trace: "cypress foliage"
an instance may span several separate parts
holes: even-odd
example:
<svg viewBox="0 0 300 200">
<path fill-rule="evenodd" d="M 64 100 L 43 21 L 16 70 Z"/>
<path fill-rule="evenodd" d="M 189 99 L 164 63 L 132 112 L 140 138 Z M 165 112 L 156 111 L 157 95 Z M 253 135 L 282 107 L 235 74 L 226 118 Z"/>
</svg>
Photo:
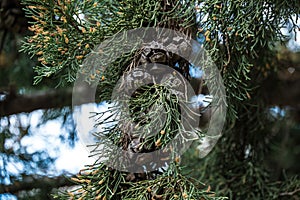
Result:
<svg viewBox="0 0 300 200">
<path fill-rule="evenodd" d="M 39 59 L 40 65 L 35 68 L 36 75 L 34 83 L 38 84 L 43 78 L 52 77 L 59 87 L 74 83 L 78 71 L 84 60 L 97 44 L 122 31 L 144 27 L 157 27 L 175 30 L 199 41 L 203 46 L 220 71 L 226 88 L 227 114 L 223 136 L 210 154 L 202 160 L 189 156 L 185 157 L 188 168 L 198 167 L 192 174 L 207 184 L 202 183 L 188 175 L 175 157 L 169 167 L 161 172 L 127 173 L 119 171 L 98 163 L 83 170 L 72 181 L 81 186 L 71 191 L 62 192 L 55 197 L 62 199 L 224 199 L 274 199 L 283 198 L 287 191 L 296 191 L 300 186 L 300 179 L 295 177 L 279 182 L 273 179 L 265 161 L 270 152 L 271 128 L 277 122 L 269 116 L 268 106 L 264 100 L 263 84 L 266 79 L 277 70 L 276 46 L 285 39 L 280 30 L 289 20 L 291 24 L 291 31 L 299 28 L 294 21 L 296 15 L 300 13 L 300 6 L 297 0 L 285 1 L 272 0 L 266 1 L 255 0 L 245 1 L 221 1 L 217 0 L 195 1 L 163 0 L 159 1 L 143 0 L 127 0 L 121 1 L 105 0 L 101 1 L 91 0 L 76 1 L 66 0 L 25 0 L 27 15 L 34 18 L 30 29 L 33 33 L 23 45 L 22 50 Z M 97 101 L 109 101 L 115 85 L 124 72 L 128 71 L 130 65 L 136 65 L 141 62 L 142 56 L 146 54 L 144 50 L 126 53 L 109 65 L 105 73 L 96 70 L 89 74 L 88 81 L 101 80 L 99 84 L 100 97 Z M 176 98 L 162 99 L 167 92 L 164 88 L 153 85 L 149 85 L 133 97 L 132 109 L 137 108 L 136 117 L 137 119 L 150 102 L 161 102 L 175 112 L 169 114 L 173 121 L 168 125 L 171 131 L 177 131 L 176 116 L 180 114 Z M 187 61 L 167 52 L 160 51 L 167 58 L 157 63 L 167 64 L 175 69 L 177 65 L 180 72 L 187 80 L 191 80 L 189 73 L 191 65 Z M 163 137 L 153 137 L 143 144 L 143 151 L 155 149 L 168 143 L 168 139 L 162 133 Z M 128 148 L 125 138 L 126 134 L 110 129 L 111 137 L 115 144 Z M 153 55 L 158 52 L 152 49 L 146 55 Z M 148 91 L 154 97 L 149 99 Z M 211 185 L 216 192 L 211 192 Z"/>
</svg>

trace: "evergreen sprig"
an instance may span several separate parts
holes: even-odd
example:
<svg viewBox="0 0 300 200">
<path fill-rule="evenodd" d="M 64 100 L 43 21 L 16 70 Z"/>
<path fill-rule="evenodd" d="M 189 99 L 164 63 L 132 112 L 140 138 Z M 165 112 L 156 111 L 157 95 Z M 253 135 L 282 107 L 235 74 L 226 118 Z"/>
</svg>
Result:
<svg viewBox="0 0 300 200">
<path fill-rule="evenodd" d="M 59 0 L 55 1 L 35 0 L 25 0 L 27 15 L 34 18 L 30 29 L 33 33 L 24 44 L 22 50 L 37 56 L 41 64 L 35 68 L 37 74 L 35 84 L 47 77 L 58 78 L 58 84 L 61 85 L 73 82 L 84 59 L 91 54 L 95 46 L 111 36 L 122 31 L 142 27 L 164 27 L 180 31 L 200 41 L 221 72 L 226 88 L 228 111 L 225 133 L 213 152 L 203 160 L 199 162 L 199 177 L 203 180 L 208 181 L 218 191 L 217 195 L 224 195 L 234 199 L 273 199 L 290 193 L 283 193 L 280 189 L 297 191 L 299 178 L 289 179 L 278 188 L 272 187 L 268 169 L 262 164 L 269 150 L 268 145 L 272 134 L 269 130 L 272 124 L 268 117 L 268 108 L 263 101 L 264 96 L 260 89 L 264 80 L 277 69 L 275 45 L 285 40 L 280 29 L 285 26 L 288 21 L 292 23 L 290 32 L 298 28 L 292 17 L 300 14 L 300 8 L 298 0 L 285 1 L 277 0 L 223 1 L 217 0 L 195 1 L 164 0 L 160 1 L 144 0 L 105 1 L 87 0 L 81 1 Z M 70 192 L 63 193 L 57 198 L 66 199 L 130 199 L 134 198 L 157 199 L 218 199 L 211 196 L 209 190 L 200 187 L 181 174 L 180 170 L 170 166 L 166 172 L 153 179 L 138 181 L 130 181 L 130 175 L 110 169 L 103 165 L 99 166 L 95 165 L 84 174 L 73 180 L 82 187 Z M 105 71 L 92 70 L 87 81 L 100 80 L 100 101 L 109 100 L 114 86 L 124 72 L 128 69 L 128 65 L 133 62 L 136 52 L 130 52 L 106 67 Z M 132 100 L 133 108 L 145 107 L 148 102 L 146 96 L 141 95 Z M 115 135 L 112 139 L 117 143 L 120 136 Z M 142 110 L 134 114 L 137 119 Z M 152 137 L 151 141 L 155 143 L 157 139 Z M 170 188 L 170 182 L 177 190 Z M 163 144 L 169 141 L 164 139 Z"/>
</svg>

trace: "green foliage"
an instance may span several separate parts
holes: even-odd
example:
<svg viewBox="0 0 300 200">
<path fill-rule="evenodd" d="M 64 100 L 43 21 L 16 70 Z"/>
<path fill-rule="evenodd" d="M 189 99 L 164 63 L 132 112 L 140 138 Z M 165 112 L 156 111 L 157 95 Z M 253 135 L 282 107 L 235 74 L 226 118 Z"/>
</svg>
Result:
<svg viewBox="0 0 300 200">
<path fill-rule="evenodd" d="M 55 195 L 54 198 L 65 199 L 88 199 L 105 200 L 103 199 L 128 200 L 139 199 L 143 200 L 152 199 L 170 199 L 174 200 L 195 199 L 206 199 L 217 200 L 228 199 L 221 197 L 215 197 L 214 193 L 210 191 L 210 186 L 207 186 L 195 179 L 184 176 L 180 173 L 181 169 L 178 165 L 171 165 L 169 170 L 158 177 L 151 177 L 151 174 L 128 174 L 117 171 L 103 165 L 93 166 L 81 171 L 77 177 L 72 179 L 73 183 L 78 183 L 82 186 L 69 192 L 63 192 L 59 195 Z M 133 182 L 128 181 L 129 177 L 142 175 L 148 176 L 148 180 Z"/>
<path fill-rule="evenodd" d="M 21 50 L 27 52 L 32 56 L 37 55 L 40 62 L 40 66 L 35 67 L 34 71 L 38 74 L 35 77 L 35 84 L 39 83 L 44 77 L 52 77 L 58 79 L 58 85 L 63 85 L 71 83 L 75 80 L 77 71 L 82 63 L 82 61 L 93 48 L 95 44 L 99 44 L 108 37 L 125 30 L 148 26 L 164 26 L 169 27 L 170 19 L 174 20 L 174 24 L 178 28 L 182 29 L 192 25 L 190 22 L 194 20 L 193 13 L 193 8 L 187 5 L 192 5 L 193 2 L 181 5 L 180 1 L 176 1 L 175 7 L 171 7 L 173 3 L 169 5 L 169 11 L 165 13 L 160 1 L 154 2 L 149 0 L 141 1 L 117 1 L 105 0 L 100 2 L 95 0 L 73 1 L 35 1 L 27 0 L 23 3 L 27 5 L 26 11 L 27 16 L 34 19 L 33 25 L 29 28 L 35 35 L 28 37 Z M 79 18 L 83 13 L 84 19 Z M 117 66 L 114 70 L 119 68 Z"/>
<path fill-rule="evenodd" d="M 226 86 L 228 109 L 227 117 L 228 123 L 223 137 L 212 153 L 200 162 L 201 178 L 210 182 L 221 194 L 226 195 L 233 199 L 273 199 L 275 193 L 280 193 L 279 188 L 276 192 L 269 187 L 270 179 L 270 169 L 263 164 L 270 150 L 270 138 L 272 138 L 272 127 L 275 123 L 268 117 L 268 107 L 264 101 L 264 95 L 261 91 L 261 85 L 268 75 L 276 71 L 276 45 L 285 39 L 280 30 L 289 19 L 292 24 L 292 30 L 298 28 L 292 18 L 294 16 L 300 13 L 300 7 L 297 1 L 228 1 L 224 2 L 218 1 L 205 1 L 203 6 L 198 9 L 202 19 L 199 31 L 200 36 L 205 38 L 205 45 L 221 72 Z"/>
<path fill-rule="evenodd" d="M 203 160 L 193 159 L 199 163 L 196 176 L 212 185 L 220 196 L 227 196 L 233 199 L 275 199 L 290 191 L 296 191 L 299 186 L 299 178 L 286 178 L 275 188 L 269 169 L 263 164 L 270 150 L 270 140 L 272 136 L 272 127 L 275 122 L 270 119 L 267 106 L 264 101 L 261 85 L 266 78 L 277 70 L 276 46 L 285 39 L 281 32 L 281 28 L 285 26 L 288 21 L 292 24 L 291 31 L 298 28 L 293 20 L 293 16 L 299 15 L 300 7 L 297 0 L 288 1 L 274 0 L 263 1 L 259 0 L 239 1 L 230 0 L 226 1 L 212 0 L 200 1 L 155 1 L 147 0 L 139 1 L 135 0 L 119 1 L 105 0 L 100 2 L 91 0 L 79 1 L 60 0 L 56 1 L 30 0 L 25 0 L 27 15 L 35 20 L 30 28 L 35 34 L 27 38 L 22 50 L 33 56 L 37 55 L 41 65 L 35 68 L 36 76 L 35 83 L 39 82 L 46 77 L 58 78 L 58 85 L 73 83 L 83 61 L 95 46 L 109 37 L 122 31 L 141 27 L 165 27 L 180 31 L 192 37 L 202 41 L 210 56 L 221 72 L 226 87 L 228 111 L 227 116 L 227 124 L 224 131 L 224 135 L 212 153 Z M 162 199 L 172 199 L 176 194 L 179 199 L 215 199 L 189 179 L 183 176 L 181 171 L 176 168 L 169 167 L 167 171 L 154 179 L 145 178 L 136 182 L 126 180 L 129 174 L 125 174 L 109 169 L 104 166 L 94 167 L 87 173 L 79 176 L 74 182 L 81 184 L 81 189 L 61 194 L 58 198 L 67 199 L 71 198 L 88 199 L 94 198 L 103 199 L 149 199 L 154 197 L 151 191 L 159 191 L 163 187 L 167 188 L 160 193 Z M 94 71 L 89 76 L 89 82 L 100 79 L 100 101 L 109 100 L 113 87 L 124 71 L 128 70 L 128 65 L 134 61 L 135 52 L 129 52 L 108 66 L 106 71 Z M 138 95 L 133 101 L 137 100 L 132 108 L 144 108 L 149 101 L 146 95 Z M 113 141 L 118 141 L 122 135 L 112 134 Z M 171 192 L 170 183 L 179 188 Z M 155 101 L 164 100 L 161 94 Z M 80 14 L 84 14 L 84 18 L 80 18 Z M 106 56 L 114 57 L 112 53 Z M 114 133 L 112 128 L 108 133 Z M 153 138 L 152 143 L 158 140 Z M 169 141 L 164 139 L 163 144 Z M 171 103 L 177 101 L 173 98 Z M 140 110 L 135 117 L 138 118 Z"/>
<path fill-rule="evenodd" d="M 282 34 L 281 29 L 290 19 L 292 23 L 292 30 L 297 28 L 292 16 L 299 14 L 299 5 L 298 1 L 231 1 L 208 0 L 201 3 L 197 10 L 200 16 L 198 33 L 198 37 L 205 39 L 205 46 L 215 63 L 221 71 L 224 82 L 226 87 L 228 107 L 228 120 L 233 121 L 238 117 L 237 108 L 245 105 L 245 100 L 250 99 L 252 95 L 256 93 L 255 89 L 263 79 L 265 79 L 272 70 L 276 70 L 276 59 L 275 55 L 276 51 L 275 46 L 279 41 L 283 41 L 285 38 Z"/>
<path fill-rule="evenodd" d="M 183 4 L 179 1 L 170 1 L 170 3 L 147 1 L 85 1 L 81 2 L 61 1 L 24 1 L 27 5 L 26 13 L 36 21 L 29 29 L 35 34 L 27 38 L 22 50 L 27 52 L 33 56 L 37 55 L 41 65 L 34 68 L 38 75 L 34 78 L 36 83 L 40 82 L 44 77 L 58 77 L 58 84 L 66 84 L 75 80 L 77 71 L 84 73 L 80 68 L 84 59 L 91 51 L 95 44 L 99 44 L 108 37 L 124 30 L 148 26 L 157 26 L 171 28 L 191 34 L 189 27 L 195 25 L 194 10 L 193 1 Z M 163 175 L 154 180 L 149 180 L 144 177 L 139 181 L 128 180 L 129 175 L 101 166 L 97 171 L 94 167 L 89 176 L 84 179 L 80 176 L 74 181 L 81 184 L 83 188 L 69 193 L 67 198 L 92 199 L 96 198 L 121 199 L 131 199 L 140 195 L 140 191 L 144 189 L 142 194 L 145 198 L 155 198 L 154 195 L 160 195 L 162 199 L 172 197 L 186 200 L 190 196 L 195 198 L 214 199 L 221 199 L 209 195 L 213 194 L 201 185 L 191 182 L 170 166 L 166 172 L 168 176 Z M 145 151 L 162 146 L 170 140 L 170 135 L 178 131 L 179 127 L 176 125 L 179 112 L 176 106 L 178 102 L 177 98 L 170 98 L 166 102 L 167 94 L 165 89 L 153 86 L 149 88 L 151 95 L 147 94 L 147 88 L 142 94 L 138 95 L 129 102 L 133 109 L 149 107 L 149 103 L 153 104 L 164 103 L 166 109 L 175 111 L 168 113 L 165 134 L 160 134 L 152 138 L 148 138 L 142 146 Z M 95 73 L 89 74 L 87 81 L 91 83 L 95 80 L 100 80 L 100 101 L 109 100 L 114 85 L 136 56 L 136 52 L 129 52 L 108 66 L 100 60 L 99 64 L 104 66 L 108 69 L 104 71 L 91 71 Z M 108 132 L 113 141 L 119 142 L 119 138 L 124 138 L 127 133 L 120 132 L 117 128 L 112 127 Z M 158 194 L 147 193 L 145 186 L 150 184 L 158 185 Z M 178 190 L 164 188 L 166 184 L 170 187 L 170 180 L 178 185 Z M 114 57 L 114 52 L 110 51 L 107 57 Z M 133 113 L 135 119 L 139 118 L 139 113 Z M 98 49 L 94 51 L 101 53 L 105 49 Z M 157 176 L 156 173 L 149 173 L 149 176 Z M 79 14 L 84 14 L 84 18 L 79 18 Z M 126 116 L 122 116 L 121 121 L 126 120 Z M 104 178 L 105 183 L 98 184 Z M 65 199 L 63 194 L 59 198 Z M 98 124 L 108 123 L 105 121 Z M 125 144 L 120 144 L 127 148 Z M 142 182 L 143 186 L 139 187 Z"/>
</svg>

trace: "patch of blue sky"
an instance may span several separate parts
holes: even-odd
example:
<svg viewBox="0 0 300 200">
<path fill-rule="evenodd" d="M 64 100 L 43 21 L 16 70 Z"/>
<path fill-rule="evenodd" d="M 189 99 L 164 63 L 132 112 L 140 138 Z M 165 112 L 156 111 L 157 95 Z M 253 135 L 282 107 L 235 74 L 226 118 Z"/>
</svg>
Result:
<svg viewBox="0 0 300 200">
<path fill-rule="evenodd" d="M 206 107 L 210 104 L 213 98 L 211 95 L 207 95 L 199 94 L 198 96 L 194 96 L 191 98 L 192 106 L 196 108 L 200 108 L 201 106 L 201 108 Z"/>
<path fill-rule="evenodd" d="M 269 109 L 272 116 L 277 117 L 284 117 L 286 115 L 286 111 L 283 109 L 277 106 L 273 106 L 275 107 L 272 107 Z"/>
<path fill-rule="evenodd" d="M 190 65 L 189 72 L 191 77 L 196 78 L 202 78 L 203 74 L 203 69 L 202 71 L 200 67 L 196 67 L 192 65 Z"/>
<path fill-rule="evenodd" d="M 284 37 L 288 38 L 287 47 L 290 50 L 294 52 L 300 52 L 300 30 L 296 28 L 294 31 L 291 31 L 293 27 L 292 24 L 291 20 L 290 20 L 285 23 L 284 22 L 282 29 L 281 27 L 281 32 L 284 36 Z M 296 16 L 295 14 L 292 18 L 296 25 L 300 27 L 300 15 Z"/>
<path fill-rule="evenodd" d="M 30 124 L 29 134 L 23 137 L 19 144 L 30 154 L 37 152 L 47 152 L 44 156 L 48 155 L 53 158 L 57 158 L 53 164 L 49 163 L 49 169 L 41 169 L 29 167 L 26 166 L 21 162 L 17 160 L 9 160 L 5 163 L 6 170 L 11 174 L 16 176 L 21 173 L 45 175 L 58 175 L 64 173 L 65 175 L 70 174 L 75 174 L 86 165 L 94 163 L 94 159 L 89 158 L 89 153 L 83 144 L 79 141 L 75 141 L 74 147 L 72 147 L 68 144 L 62 141 L 59 136 L 62 134 L 68 134 L 66 129 L 62 128 L 60 120 L 48 120 L 45 124 L 39 125 L 43 113 L 41 110 L 37 110 L 28 115 L 22 114 L 11 116 L 10 124 L 12 125 L 11 130 L 12 131 L 18 130 L 14 126 L 18 125 L 17 117 L 20 118 L 23 125 Z M 16 151 L 20 151 L 20 146 L 11 139 L 6 141 L 6 148 L 12 147 Z M 10 184 L 8 177 L 4 184 Z M 5 165 L 0 162 L 1 167 Z M 0 122 L 4 124 L 4 120 Z"/>
<path fill-rule="evenodd" d="M 17 200 L 17 197 L 13 195 L 5 193 L 4 194 L 0 194 L 0 200 Z"/>
<path fill-rule="evenodd" d="M 112 126 L 117 122 L 110 122 L 105 124 L 105 126 L 103 125 L 94 125 L 96 124 L 100 121 L 110 116 L 116 114 L 112 112 L 106 112 L 109 108 L 113 106 L 115 104 L 105 102 L 101 102 L 103 103 L 97 104 L 94 103 L 82 105 L 76 109 L 75 108 L 73 116 L 76 122 L 76 129 L 80 139 L 85 145 L 90 145 L 94 144 L 99 141 L 99 137 L 98 137 L 93 133 L 97 133 L 101 134 L 105 128 L 110 127 L 108 126 Z M 114 119 L 113 121 L 117 121 L 117 115 L 116 115 L 111 118 L 111 120 Z M 99 115 L 95 115 L 95 113 L 102 113 L 105 112 L 101 117 Z"/>
</svg>

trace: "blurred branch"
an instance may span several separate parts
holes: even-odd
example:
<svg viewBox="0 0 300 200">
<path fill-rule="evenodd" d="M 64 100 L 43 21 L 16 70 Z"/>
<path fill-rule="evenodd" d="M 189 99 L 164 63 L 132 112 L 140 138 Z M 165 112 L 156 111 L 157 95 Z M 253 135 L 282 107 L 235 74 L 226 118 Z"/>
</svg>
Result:
<svg viewBox="0 0 300 200">
<path fill-rule="evenodd" d="M 0 101 L 0 115 L 2 116 L 6 116 L 19 113 L 26 112 L 31 112 L 35 110 L 53 108 L 66 106 L 70 106 L 72 102 L 72 92 L 69 90 L 66 90 L 62 91 L 56 91 L 46 92 L 42 94 L 26 95 L 17 95 L 13 97 L 12 97 L 10 92 L 4 101 Z"/>
<path fill-rule="evenodd" d="M 67 186 L 72 186 L 75 184 L 74 183 L 70 181 L 68 177 L 62 176 L 52 177 L 52 178 L 45 176 L 37 176 L 37 177 L 33 175 L 32 176 L 26 175 L 28 176 L 23 177 L 23 181 L 15 181 L 13 184 L 9 185 L 1 185 L 0 188 L 0 194 L 3 193 L 8 193 L 15 194 L 21 191 L 27 191 L 38 188 L 57 188 Z"/>
<path fill-rule="evenodd" d="M 45 109 L 58 108 L 72 105 L 72 89 L 67 89 L 65 90 L 57 90 L 47 91 L 43 93 L 38 94 L 24 95 L 18 95 L 12 90 L 8 92 L 4 100 L 0 101 L 0 116 L 6 116 L 19 113 L 26 112 L 28 113 L 40 109 Z M 263 86 L 263 90 L 265 94 L 265 100 L 269 105 L 290 106 L 299 106 L 300 92 L 299 88 L 300 84 L 300 79 L 288 78 L 282 79 L 272 77 L 267 80 Z M 92 102 L 93 98 L 89 93 L 90 89 L 86 86 L 81 88 L 81 92 L 80 92 L 82 99 L 79 104 L 89 103 Z M 298 75 L 298 71 L 293 72 L 293 77 Z M 85 97 L 90 96 L 89 99 Z"/>
<path fill-rule="evenodd" d="M 280 193 L 279 196 L 292 196 L 299 192 L 300 192 L 300 188 L 297 189 L 291 192 L 288 192 Z"/>
<path fill-rule="evenodd" d="M 47 91 L 39 94 L 23 95 L 18 95 L 12 91 L 6 92 L 7 94 L 4 100 L 0 101 L 0 116 L 6 116 L 19 113 L 26 112 L 28 113 L 39 109 L 43 109 L 60 108 L 66 106 L 72 106 L 72 89 L 66 89 L 64 90 L 57 90 Z M 79 105 L 92 102 L 93 98 L 89 93 L 89 86 L 83 86 L 80 90 L 80 97 L 75 98 L 82 98 L 77 101 Z M 0 93 L 1 95 L 1 90 Z"/>
</svg>

